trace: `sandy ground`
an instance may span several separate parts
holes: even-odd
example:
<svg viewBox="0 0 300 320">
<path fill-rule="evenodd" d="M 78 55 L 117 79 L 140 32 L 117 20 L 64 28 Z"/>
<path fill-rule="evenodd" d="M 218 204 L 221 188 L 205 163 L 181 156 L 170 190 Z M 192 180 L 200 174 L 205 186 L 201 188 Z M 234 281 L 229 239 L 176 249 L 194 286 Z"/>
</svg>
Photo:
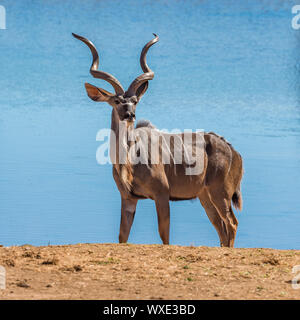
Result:
<svg viewBox="0 0 300 320">
<path fill-rule="evenodd" d="M 78 244 L 74 245 L 37 247 L 27 245 L 16 247 L 0 247 L 0 264 L 6 268 L 7 277 L 5 290 L 0 290 L 0 299 L 181 299 L 300 299 L 300 289 L 296 290 L 292 288 L 291 281 L 295 276 L 292 272 L 293 266 L 300 265 L 300 251 L 292 250 L 250 249 L 237 249 L 206 247 L 191 247 L 152 245 L 108 244 Z"/>
</svg>

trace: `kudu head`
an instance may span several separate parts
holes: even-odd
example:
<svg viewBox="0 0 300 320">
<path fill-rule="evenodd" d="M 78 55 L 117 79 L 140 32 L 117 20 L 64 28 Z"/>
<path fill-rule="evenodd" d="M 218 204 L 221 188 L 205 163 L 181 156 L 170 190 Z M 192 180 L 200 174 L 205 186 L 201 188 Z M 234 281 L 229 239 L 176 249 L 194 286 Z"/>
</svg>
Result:
<svg viewBox="0 0 300 320">
<path fill-rule="evenodd" d="M 87 39 L 76 34 L 72 33 L 74 37 L 82 41 L 90 48 L 93 58 L 92 64 L 90 68 L 90 72 L 94 78 L 102 79 L 108 82 L 113 86 L 115 93 L 111 93 L 101 88 L 92 85 L 88 83 L 85 83 L 86 90 L 89 97 L 93 100 L 99 102 L 107 102 L 116 110 L 120 121 L 124 120 L 133 123 L 135 119 L 135 114 L 136 106 L 139 101 L 148 88 L 148 81 L 154 79 L 154 73 L 148 66 L 146 60 L 146 55 L 150 47 L 159 40 L 158 36 L 154 34 L 155 38 L 148 42 L 143 49 L 140 56 L 140 64 L 144 73 L 137 77 L 130 85 L 127 91 L 125 92 L 121 84 L 115 77 L 108 73 L 98 70 L 99 60 L 98 53 L 93 43 Z"/>
</svg>

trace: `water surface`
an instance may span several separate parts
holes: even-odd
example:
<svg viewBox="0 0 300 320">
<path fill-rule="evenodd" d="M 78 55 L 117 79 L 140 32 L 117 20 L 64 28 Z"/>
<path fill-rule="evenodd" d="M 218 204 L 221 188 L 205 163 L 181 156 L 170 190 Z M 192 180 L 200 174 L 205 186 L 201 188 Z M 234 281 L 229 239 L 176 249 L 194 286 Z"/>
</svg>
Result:
<svg viewBox="0 0 300 320">
<path fill-rule="evenodd" d="M 291 8 L 295 1 L 139 1 L 55 1 L 2 1 L 7 13 L 7 30 L 0 30 L 0 153 L 0 243 L 6 245 L 34 244 L 39 245 L 87 242 L 117 242 L 120 217 L 120 197 L 112 177 L 110 165 L 98 165 L 95 157 L 98 146 L 96 135 L 99 129 L 110 127 L 110 109 L 108 105 L 93 102 L 87 98 L 83 85 L 87 81 L 109 90 L 110 86 L 102 81 L 94 79 L 87 73 L 91 60 L 89 50 L 70 35 L 74 32 L 89 37 L 99 48 L 102 69 L 113 74 L 126 86 L 141 72 L 138 60 L 143 45 L 152 38 L 152 32 L 159 34 L 161 41 L 149 50 L 148 63 L 155 72 L 155 77 L 138 107 L 137 117 L 151 120 L 158 128 L 201 129 L 215 132 L 226 137 L 243 156 L 245 169 L 242 187 L 245 209 L 238 214 L 239 224 L 236 247 L 263 247 L 300 249 L 300 196 L 300 96 L 299 83 L 300 59 L 299 32 L 291 28 Z M 171 202 L 171 244 L 218 246 L 218 237 L 199 202 Z M 133 243 L 160 243 L 154 203 L 150 200 L 139 201 L 136 216 L 129 241 Z"/>
</svg>

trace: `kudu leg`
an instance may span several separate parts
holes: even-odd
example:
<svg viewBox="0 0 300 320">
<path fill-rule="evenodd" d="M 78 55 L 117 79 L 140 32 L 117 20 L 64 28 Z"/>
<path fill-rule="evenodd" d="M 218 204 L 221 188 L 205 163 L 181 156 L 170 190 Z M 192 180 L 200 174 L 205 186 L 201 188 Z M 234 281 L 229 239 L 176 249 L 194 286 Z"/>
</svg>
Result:
<svg viewBox="0 0 300 320">
<path fill-rule="evenodd" d="M 119 239 L 119 243 L 126 243 L 128 239 L 132 224 L 134 219 L 137 203 L 138 200 L 132 199 L 122 199 L 121 210 L 121 219 L 120 228 Z"/>
<path fill-rule="evenodd" d="M 231 200 L 227 202 L 229 202 L 229 210 L 230 212 L 228 216 L 229 216 L 229 223 L 231 227 L 232 231 L 232 235 L 229 239 L 229 246 L 232 247 L 234 246 L 234 243 L 236 235 L 238 225 L 238 221 L 232 209 Z"/>
<path fill-rule="evenodd" d="M 211 202 L 207 193 L 203 194 L 199 198 L 199 199 L 210 221 L 215 228 L 218 234 L 220 242 L 220 246 L 223 247 L 223 246 L 227 246 L 228 240 L 227 232 L 225 224 L 212 202 Z"/>
<path fill-rule="evenodd" d="M 158 223 L 159 233 L 163 244 L 169 244 L 169 238 L 170 218 L 169 197 L 167 196 L 161 196 L 156 199 L 155 200 L 156 207 L 158 219 Z"/>
<path fill-rule="evenodd" d="M 210 192 L 210 199 L 218 211 L 226 226 L 227 232 L 228 237 L 226 246 L 231 247 L 233 248 L 236 235 L 238 224 L 238 222 L 233 212 L 231 205 L 231 198 L 230 200 L 222 197 L 222 193 L 216 192 Z"/>
</svg>

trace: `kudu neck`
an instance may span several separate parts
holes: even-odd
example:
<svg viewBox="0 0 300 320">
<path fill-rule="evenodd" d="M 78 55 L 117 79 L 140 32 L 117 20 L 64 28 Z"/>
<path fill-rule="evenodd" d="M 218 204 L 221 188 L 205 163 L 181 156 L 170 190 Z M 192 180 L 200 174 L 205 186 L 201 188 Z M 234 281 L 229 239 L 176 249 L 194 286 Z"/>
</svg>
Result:
<svg viewBox="0 0 300 320">
<path fill-rule="evenodd" d="M 132 142 L 128 141 L 128 136 L 133 133 L 134 127 L 133 123 L 128 126 L 128 123 L 125 121 L 120 121 L 119 115 L 115 109 L 113 109 L 111 117 L 111 130 L 110 145 L 111 155 L 112 159 L 115 159 L 117 167 L 116 167 L 118 172 L 118 168 L 119 164 L 127 163 L 125 162 L 128 157 L 128 150 L 129 146 Z"/>
</svg>

